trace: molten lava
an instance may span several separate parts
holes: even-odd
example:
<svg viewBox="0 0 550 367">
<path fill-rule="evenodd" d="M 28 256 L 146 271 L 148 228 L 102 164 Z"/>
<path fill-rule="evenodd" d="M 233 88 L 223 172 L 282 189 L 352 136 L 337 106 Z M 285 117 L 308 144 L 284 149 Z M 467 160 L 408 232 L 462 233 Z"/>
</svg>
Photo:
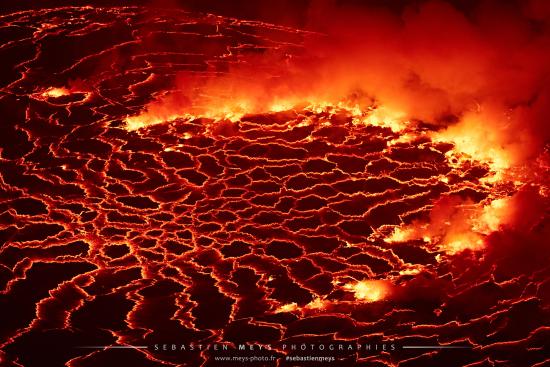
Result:
<svg viewBox="0 0 550 367">
<path fill-rule="evenodd" d="M 387 296 L 389 292 L 388 286 L 382 281 L 368 280 L 364 281 L 360 281 L 354 284 L 349 283 L 343 286 L 345 287 L 343 288 L 353 291 L 356 299 L 360 301 L 373 302 L 384 300 Z"/>
<path fill-rule="evenodd" d="M 284 358 L 295 352 L 282 345 L 395 344 L 396 350 L 337 350 L 338 365 L 423 366 L 547 365 L 549 331 L 548 264 L 550 260 L 548 119 L 548 15 L 542 2 L 471 5 L 470 12 L 443 1 L 422 1 L 399 8 L 341 7 L 315 1 L 302 28 L 205 14 L 138 7 L 69 7 L 17 12 L 1 16 L 2 64 L 0 103 L 4 121 L 0 138 L 0 186 L 1 190 L 0 311 L 5 316 L 0 333 L 0 361 L 7 366 L 217 366 L 224 351 L 166 347 L 162 345 L 271 345 L 270 351 L 233 350 L 241 356 L 274 355 L 279 366 L 291 365 Z M 313 356 L 327 355 L 327 350 L 307 351 Z"/>
<path fill-rule="evenodd" d="M 70 91 L 66 88 L 57 88 L 51 87 L 42 93 L 42 96 L 46 97 L 55 98 L 66 96 L 70 94 Z"/>
</svg>

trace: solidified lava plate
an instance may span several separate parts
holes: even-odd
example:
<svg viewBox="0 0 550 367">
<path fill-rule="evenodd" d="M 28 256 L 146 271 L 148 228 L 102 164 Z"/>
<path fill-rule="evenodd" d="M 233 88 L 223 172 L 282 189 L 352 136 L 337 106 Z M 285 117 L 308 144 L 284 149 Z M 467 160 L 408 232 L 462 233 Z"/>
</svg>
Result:
<svg viewBox="0 0 550 367">
<path fill-rule="evenodd" d="M 211 77 L 229 72 L 231 65 L 273 50 L 288 57 L 304 57 L 306 39 L 314 34 L 280 26 L 200 14 L 135 8 L 74 7 L 14 13 L 0 17 L 1 203 L 0 298 L 2 366 L 227 366 L 215 356 L 276 356 L 276 361 L 260 365 L 303 365 L 284 356 L 335 356 L 334 365 L 399 366 L 547 366 L 548 360 L 550 281 L 547 210 L 547 176 L 536 174 L 499 175 L 499 167 L 461 153 L 456 143 L 427 123 L 377 113 L 384 107 L 359 110 L 350 104 L 311 104 L 218 116 L 180 112 L 150 117 L 152 100 L 161 100 L 181 86 L 174 81 L 182 76 Z M 520 216 L 536 216 L 525 230 L 506 226 L 514 208 L 528 199 L 539 204 Z M 218 345 L 230 345 L 229 352 L 213 350 Z M 239 344 L 248 344 L 253 350 L 238 351 Z"/>
</svg>

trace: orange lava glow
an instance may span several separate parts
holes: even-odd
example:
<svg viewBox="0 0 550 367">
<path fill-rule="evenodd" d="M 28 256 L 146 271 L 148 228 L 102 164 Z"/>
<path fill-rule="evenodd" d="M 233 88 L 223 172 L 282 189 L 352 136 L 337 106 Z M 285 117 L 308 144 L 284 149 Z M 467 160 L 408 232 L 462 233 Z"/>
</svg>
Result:
<svg viewBox="0 0 550 367">
<path fill-rule="evenodd" d="M 169 98 L 167 101 L 153 102 L 142 113 L 126 117 L 125 121 L 127 130 L 131 131 L 154 125 L 170 122 L 178 119 L 189 120 L 200 118 L 211 119 L 217 121 L 228 121 L 237 122 L 244 116 L 248 114 L 269 113 L 288 111 L 300 109 L 318 114 L 323 113 L 334 114 L 343 113 L 353 118 L 352 123 L 356 125 L 367 125 L 388 128 L 395 132 L 401 131 L 408 125 L 404 113 L 392 110 L 385 107 L 363 107 L 348 101 L 328 102 L 320 102 L 312 100 L 308 102 L 273 101 L 263 111 L 249 101 L 235 101 L 231 100 L 215 103 L 206 108 L 184 107 L 172 103 Z"/>
<path fill-rule="evenodd" d="M 354 293 L 354 297 L 359 301 L 368 302 L 374 302 L 381 301 L 387 298 L 389 294 L 389 287 L 387 282 L 382 280 L 364 280 L 354 283 L 348 283 L 343 286 L 344 289 L 352 291 Z"/>
<path fill-rule="evenodd" d="M 282 305 L 275 310 L 275 313 L 290 312 L 294 311 L 298 309 L 298 307 L 297 303 L 293 302 L 288 304 Z"/>
<path fill-rule="evenodd" d="M 290 96 L 286 99 L 278 97 L 261 105 L 270 106 L 264 111 L 258 111 L 259 105 L 252 96 L 240 100 L 229 98 L 223 101 L 217 96 L 218 103 L 211 105 L 207 108 L 185 107 L 175 103 L 172 97 L 153 102 L 140 114 L 126 117 L 126 128 L 130 131 L 178 119 L 193 120 L 199 118 L 205 118 L 217 121 L 228 121 L 238 122 L 245 115 L 252 112 L 268 113 L 293 110 L 299 108 L 317 114 L 343 114 L 351 118 L 353 125 L 372 126 L 388 128 L 393 132 L 401 132 L 410 125 L 405 113 L 383 106 L 365 107 L 351 101 L 341 101 L 333 103 L 311 99 L 307 104 L 294 102 Z M 406 144 L 419 138 L 431 138 L 434 143 L 452 143 L 454 147 L 445 154 L 450 165 L 459 171 L 470 162 L 476 162 L 487 165 L 490 169 L 489 174 L 481 180 L 491 184 L 502 182 L 511 177 L 510 168 L 518 164 L 519 160 L 513 158 L 517 144 L 506 144 L 507 140 L 504 131 L 495 129 L 494 114 L 477 111 L 465 115 L 459 122 L 440 131 L 435 131 L 428 133 L 409 131 L 388 142 L 388 146 L 399 144 Z M 383 239 L 388 243 L 396 243 L 419 239 L 450 255 L 456 254 L 466 250 L 478 251 L 484 249 L 484 236 L 496 230 L 506 222 L 509 200 L 504 197 L 494 199 L 475 205 L 466 202 L 452 204 L 453 213 L 428 222 L 395 227 L 392 233 Z M 305 119 L 297 126 L 308 126 L 312 121 Z M 291 304 L 279 307 L 279 312 L 292 308 Z M 448 183 L 448 178 L 442 175 L 441 182 Z M 362 289 L 367 285 L 360 283 L 358 287 Z M 332 124 L 328 121 L 324 121 L 326 127 Z"/>
<path fill-rule="evenodd" d="M 383 240 L 388 243 L 398 243 L 421 239 L 425 242 L 435 245 L 441 250 L 451 255 L 467 250 L 477 251 L 484 248 L 484 237 L 510 223 L 514 216 L 515 206 L 511 197 L 502 197 L 488 202 L 484 204 L 474 205 L 470 203 L 453 200 L 444 203 L 432 209 L 432 217 L 430 222 L 413 224 L 396 228 Z"/>
<path fill-rule="evenodd" d="M 43 97 L 52 98 L 58 98 L 64 96 L 70 95 L 71 93 L 68 89 L 63 87 L 59 88 L 52 87 L 50 88 L 49 88 L 45 91 L 42 94 Z"/>
<path fill-rule="evenodd" d="M 316 298 L 305 306 L 307 309 L 316 310 L 321 310 L 325 308 L 329 302 L 322 299 L 317 297 L 318 298 Z"/>
<path fill-rule="evenodd" d="M 474 160 L 488 165 L 491 169 L 492 175 L 484 180 L 492 183 L 500 181 L 508 169 L 521 162 L 523 158 L 519 151 L 526 142 L 527 137 L 518 132 L 514 139 L 510 139 L 509 133 L 506 122 L 510 117 L 496 111 L 486 112 L 482 110 L 467 112 L 458 123 L 450 126 L 440 132 L 433 134 L 433 140 L 440 142 L 450 142 L 454 144 L 454 148 L 446 154 L 451 158 L 456 158 L 458 166 L 466 160 Z"/>
<path fill-rule="evenodd" d="M 405 118 L 405 113 L 398 111 L 389 109 L 382 106 L 378 108 L 373 109 L 364 117 L 360 121 L 367 125 L 390 128 L 394 132 L 398 132 L 404 129 L 408 124 Z"/>
<path fill-rule="evenodd" d="M 233 345 L 244 360 L 259 350 L 240 350 L 240 345 L 270 345 L 274 365 L 287 365 L 294 354 L 335 355 L 338 365 L 424 366 L 548 365 L 543 343 L 549 339 L 550 187 L 550 67 L 550 9 L 543 0 L 480 1 L 429 0 L 409 1 L 319 1 L 243 2 L 240 16 L 164 8 L 173 4 L 206 2 L 152 0 L 155 6 L 59 7 L 2 14 L 0 105 L 6 116 L 0 136 L 0 314 L 11 315 L 1 322 L 0 360 L 8 366 L 218 366 L 219 349 L 156 350 L 167 343 Z M 398 349 L 292 350 L 281 345 L 372 345 L 391 340 Z M 264 19 L 263 3 L 278 3 L 282 23 Z M 262 3 L 259 19 L 253 18 L 252 3 Z M 462 346 L 458 354 L 440 346 L 447 346 Z M 298 13 L 296 2 L 305 19 L 290 19 Z M 42 354 L 40 347 L 61 346 Z"/>
</svg>

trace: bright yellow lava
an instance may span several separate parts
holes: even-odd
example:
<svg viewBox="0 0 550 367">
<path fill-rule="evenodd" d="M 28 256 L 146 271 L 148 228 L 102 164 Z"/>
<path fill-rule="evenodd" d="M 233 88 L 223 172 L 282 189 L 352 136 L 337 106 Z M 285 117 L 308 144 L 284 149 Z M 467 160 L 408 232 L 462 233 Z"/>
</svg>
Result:
<svg viewBox="0 0 550 367">
<path fill-rule="evenodd" d="M 288 304 L 282 305 L 275 310 L 275 313 L 290 312 L 294 311 L 298 309 L 298 307 L 297 303 L 293 302 Z"/>
<path fill-rule="evenodd" d="M 311 309 L 322 309 L 326 307 L 327 303 L 327 301 L 322 300 L 322 299 L 318 297 L 316 298 L 305 306 L 306 308 Z"/>
<path fill-rule="evenodd" d="M 386 298 L 389 294 L 389 288 L 386 282 L 381 280 L 365 280 L 354 283 L 346 283 L 343 288 L 354 292 L 354 295 L 357 300 L 368 302 L 375 302 L 380 301 Z"/>
<path fill-rule="evenodd" d="M 474 251 L 484 249 L 484 244 L 483 240 L 481 236 L 473 232 L 463 232 L 465 233 L 454 234 L 447 237 L 443 242 L 440 248 L 450 255 L 456 254 L 466 250 L 470 250 Z"/>
<path fill-rule="evenodd" d="M 263 111 L 256 111 L 256 113 L 270 113 L 288 111 L 298 108 L 316 113 L 323 113 L 334 114 L 340 112 L 347 113 L 353 118 L 352 122 L 356 125 L 369 125 L 389 128 L 393 131 L 399 131 L 406 127 L 408 122 L 403 119 L 404 113 L 390 110 L 383 107 L 362 109 L 358 104 L 341 101 L 336 103 L 322 102 L 314 102 L 306 105 L 287 101 L 276 101 Z M 131 131 L 145 127 L 181 119 L 188 119 L 205 118 L 217 121 L 226 120 L 236 122 L 248 113 L 255 113 L 250 103 L 245 101 L 221 104 L 213 108 L 193 108 L 186 112 L 175 112 L 175 107 L 152 104 L 150 108 L 135 116 L 128 116 L 125 120 L 127 129 Z"/>
<path fill-rule="evenodd" d="M 405 242 L 416 238 L 415 230 L 411 227 L 406 227 L 402 228 L 400 227 L 396 227 L 392 233 L 392 234 L 385 238 L 383 239 L 387 243 L 394 243 Z"/>
<path fill-rule="evenodd" d="M 449 126 L 443 131 L 432 134 L 432 140 L 436 142 L 450 142 L 454 144 L 454 148 L 446 154 L 450 158 L 454 157 L 458 159 L 458 165 L 469 160 L 475 160 L 488 165 L 493 173 L 492 177 L 483 180 L 490 183 L 498 181 L 502 178 L 503 173 L 514 164 L 514 159 L 516 146 L 510 143 L 506 144 L 506 134 L 504 130 L 505 122 L 500 121 L 496 121 L 496 117 L 491 113 L 482 111 L 478 112 L 473 111 L 465 114 L 459 123 Z"/>
<path fill-rule="evenodd" d="M 498 230 L 502 224 L 508 222 L 512 214 L 511 198 L 509 197 L 492 200 L 489 205 L 484 206 L 478 221 L 474 224 L 473 229 L 479 232 L 487 234 L 494 231 Z"/>
<path fill-rule="evenodd" d="M 388 109 L 384 107 L 381 107 L 374 109 L 369 113 L 362 119 L 362 123 L 369 125 L 381 127 L 390 128 L 393 132 L 397 132 L 403 130 L 407 126 L 408 122 L 404 119 L 405 115 L 403 112 Z"/>
<path fill-rule="evenodd" d="M 397 243 L 420 239 L 427 243 L 433 243 L 448 254 L 456 254 L 465 250 L 477 251 L 484 249 L 484 236 L 496 231 L 502 226 L 507 224 L 512 220 L 514 213 L 513 197 L 503 197 L 478 205 L 460 205 L 460 214 L 428 223 L 418 223 L 394 228 L 393 232 L 383 240 L 387 243 Z"/>
<path fill-rule="evenodd" d="M 42 93 L 42 96 L 48 98 L 58 98 L 63 96 L 70 95 L 71 93 L 68 89 L 63 87 L 61 88 L 55 88 L 53 87 L 48 89 Z"/>
</svg>

